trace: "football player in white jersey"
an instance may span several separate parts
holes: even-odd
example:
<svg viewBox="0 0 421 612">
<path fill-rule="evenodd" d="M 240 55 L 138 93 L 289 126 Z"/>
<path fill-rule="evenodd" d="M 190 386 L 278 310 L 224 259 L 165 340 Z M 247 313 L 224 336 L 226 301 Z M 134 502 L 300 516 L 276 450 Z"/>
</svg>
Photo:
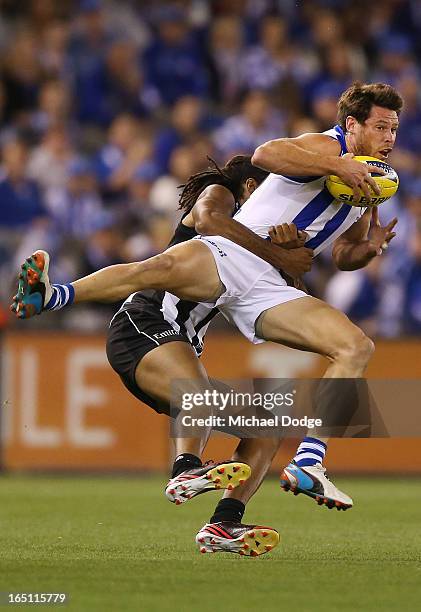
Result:
<svg viewBox="0 0 421 612">
<path fill-rule="evenodd" d="M 127 298 L 111 321 L 107 335 L 107 354 L 109 362 L 129 391 L 138 399 L 157 412 L 173 416 L 170 405 L 172 379 L 193 379 L 196 392 L 209 387 L 207 375 L 198 358 L 203 350 L 203 340 L 207 327 L 218 311 L 213 305 L 181 300 L 165 291 L 138 291 L 127 297 L 126 291 L 116 294 L 98 292 L 87 278 L 68 285 L 50 285 L 48 277 L 49 255 L 38 251 L 22 265 L 20 288 L 13 308 L 27 319 L 45 304 L 45 310 L 55 310 L 71 303 L 70 296 L 75 291 L 77 301 L 86 301 L 87 294 L 99 302 Z M 241 439 L 231 461 L 202 463 L 201 457 L 211 430 L 210 426 L 186 437 L 175 436 L 176 455 L 171 476 L 165 490 L 167 498 L 175 504 L 181 504 L 199 494 L 216 489 L 227 489 L 227 496 L 217 504 L 209 523 L 202 529 L 197 541 L 202 551 L 211 552 L 218 550 L 255 556 L 269 551 L 277 544 L 279 537 L 275 529 L 242 523 L 245 506 L 263 481 L 281 441 L 279 436 Z M 252 165 L 250 156 L 237 155 L 221 168 L 212 160 L 209 168 L 190 177 L 181 193 L 180 204 L 183 214 L 169 245 L 178 244 L 196 237 L 198 227 L 202 233 L 219 233 L 264 258 L 276 268 L 281 267 L 295 278 L 311 268 L 312 251 L 301 246 L 306 237 L 305 231 L 300 236 L 294 226 L 284 226 L 271 231 L 271 241 L 263 240 L 231 217 L 268 175 L 266 171 Z M 114 270 L 114 283 L 119 286 L 119 265 Z M 235 432 L 240 439 L 244 429 Z M 37 273 L 40 281 L 32 284 Z"/>
<path fill-rule="evenodd" d="M 363 85 L 356 83 L 343 93 L 338 103 L 338 126 L 322 134 L 305 134 L 297 138 L 276 140 L 263 144 L 254 152 L 253 163 L 271 173 L 236 216 L 237 220 L 262 237 L 266 237 L 273 226 L 291 222 L 308 234 L 306 245 L 314 249 L 315 255 L 333 243 L 332 255 L 335 263 L 341 270 L 354 270 L 363 267 L 380 254 L 394 236 L 395 219 L 385 227 L 380 226 L 376 209 L 363 210 L 334 201 L 324 186 L 326 175 L 335 174 L 353 189 L 358 198 L 362 194 L 369 198 L 371 189 L 378 194 L 379 190 L 370 173 L 379 169 L 353 160 L 353 155 L 366 155 L 386 160 L 394 145 L 403 99 L 393 87 L 380 83 Z M 172 247 L 160 255 L 138 264 L 129 264 L 120 271 L 120 282 L 128 292 L 149 288 L 167 290 L 182 299 L 215 303 L 222 313 L 253 343 L 271 341 L 322 355 L 330 361 L 324 378 L 361 378 L 374 348 L 373 342 L 342 313 L 321 301 L 288 284 L 271 265 L 220 236 L 206 236 Z M 327 441 L 314 437 L 305 437 L 293 460 L 285 469 L 282 476 L 283 486 L 305 494 L 328 506 L 346 509 L 352 506 L 351 498 L 339 490 L 326 478 L 323 463 Z M 86 278 L 95 292 L 107 291 L 114 282 L 114 271 L 105 269 Z"/>
</svg>

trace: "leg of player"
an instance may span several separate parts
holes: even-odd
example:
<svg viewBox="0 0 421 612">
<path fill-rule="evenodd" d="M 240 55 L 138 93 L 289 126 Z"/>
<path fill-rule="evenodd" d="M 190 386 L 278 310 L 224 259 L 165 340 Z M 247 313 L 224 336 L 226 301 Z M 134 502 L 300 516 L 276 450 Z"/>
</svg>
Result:
<svg viewBox="0 0 421 612">
<path fill-rule="evenodd" d="M 94 301 L 111 302 L 122 300 L 132 293 L 144 289 L 163 289 L 175 294 L 181 299 L 196 301 L 213 301 L 223 292 L 223 286 L 219 278 L 214 258 L 208 247 L 198 240 L 192 240 L 171 247 L 163 253 L 142 262 L 110 266 L 66 285 L 51 284 L 48 277 L 49 255 L 44 251 L 37 251 L 23 263 L 19 278 L 18 291 L 14 297 L 11 308 L 19 318 L 29 318 L 46 310 L 57 310 L 73 303 Z"/>
<path fill-rule="evenodd" d="M 280 444 L 280 439 L 276 438 L 241 439 L 232 458 L 233 460 L 243 462 L 249 465 L 252 470 L 251 477 L 239 488 L 225 491 L 223 498 L 219 501 L 209 522 L 202 527 L 196 537 L 196 541 L 202 553 L 223 551 L 237 553 L 242 555 L 257 556 L 269 552 L 279 543 L 279 533 L 273 528 L 258 525 L 242 524 L 246 504 L 259 488 L 269 469 Z"/>
<path fill-rule="evenodd" d="M 171 477 L 165 491 L 167 498 L 178 505 L 197 495 L 211 490 L 227 488 L 233 489 L 239 485 L 245 483 L 250 476 L 250 467 L 239 458 L 217 463 L 211 461 L 203 465 L 200 458 L 212 429 L 202 430 L 199 437 L 175 438 L 175 452 L 176 456 L 173 466 Z M 178 379 L 183 379 L 183 388 L 187 388 L 191 380 L 189 391 L 193 393 L 209 389 L 209 381 L 205 370 L 189 344 L 184 342 L 171 342 L 160 346 L 146 354 L 138 364 L 135 374 L 136 383 L 142 391 L 169 405 L 171 400 L 172 383 Z"/>
<path fill-rule="evenodd" d="M 225 499 L 234 499 L 240 502 L 245 506 L 261 485 L 272 463 L 274 457 L 279 448 L 281 442 L 281 438 L 245 438 L 240 441 L 233 455 L 232 460 L 246 462 L 252 468 L 252 475 L 241 489 L 226 491 L 220 503 Z M 216 509 L 215 514 L 222 508 L 221 507 Z"/>
<path fill-rule="evenodd" d="M 262 338 L 292 347 L 317 353 L 326 357 L 330 362 L 323 378 L 361 378 L 374 349 L 374 343 L 342 313 L 323 302 L 311 297 L 304 297 L 269 309 L 261 315 L 256 325 L 257 334 Z M 326 441 L 316 437 L 306 437 L 301 444 L 294 459 L 284 470 L 281 477 L 281 486 L 296 493 L 304 493 L 313 498 L 320 504 L 345 510 L 353 505 L 352 499 L 335 487 L 331 481 L 326 478 L 323 461 L 326 450 Z"/>
</svg>

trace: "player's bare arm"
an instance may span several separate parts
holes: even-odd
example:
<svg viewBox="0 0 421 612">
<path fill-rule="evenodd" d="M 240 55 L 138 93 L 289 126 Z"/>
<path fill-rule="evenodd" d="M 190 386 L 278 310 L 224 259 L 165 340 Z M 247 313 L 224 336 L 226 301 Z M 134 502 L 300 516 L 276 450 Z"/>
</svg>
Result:
<svg viewBox="0 0 421 612">
<path fill-rule="evenodd" d="M 290 176 L 325 176 L 333 174 L 338 176 L 354 190 L 355 197 L 359 198 L 362 191 L 367 198 L 371 197 L 370 188 L 377 194 L 381 193 L 378 186 L 369 173 L 378 170 L 374 167 L 355 161 L 352 153 L 340 157 L 341 148 L 338 141 L 323 134 L 305 134 L 295 138 L 285 138 L 269 141 L 258 147 L 252 157 L 252 163 L 270 172 Z"/>
<path fill-rule="evenodd" d="M 287 227 L 271 234 L 271 241 L 265 240 L 256 234 L 248 228 L 231 217 L 234 206 L 234 198 L 228 189 L 219 185 L 213 185 L 204 190 L 191 212 L 196 231 L 202 235 L 218 235 L 230 240 L 281 270 L 294 279 L 300 277 L 311 269 L 312 251 L 303 246 L 305 238 L 299 241 L 296 227 L 288 229 L 288 224 L 283 224 Z M 285 246 L 285 249 L 280 249 L 279 246 Z"/>
<path fill-rule="evenodd" d="M 397 218 L 392 219 L 384 228 L 380 224 L 377 207 L 374 207 L 367 210 L 358 222 L 353 225 L 335 241 L 332 251 L 333 258 L 336 265 L 340 270 L 351 271 L 365 267 L 374 257 L 381 255 L 383 250 L 387 248 L 389 243 L 396 234 L 393 230 L 397 223 Z"/>
</svg>

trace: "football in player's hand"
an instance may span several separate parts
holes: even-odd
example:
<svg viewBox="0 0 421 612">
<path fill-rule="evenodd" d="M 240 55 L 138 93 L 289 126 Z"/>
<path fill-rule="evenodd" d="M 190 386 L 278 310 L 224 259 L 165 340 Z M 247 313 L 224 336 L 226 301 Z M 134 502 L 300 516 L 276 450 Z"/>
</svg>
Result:
<svg viewBox="0 0 421 612">
<path fill-rule="evenodd" d="M 380 168 L 386 173 L 384 174 L 371 172 L 371 175 L 374 179 L 380 188 L 380 194 L 376 195 L 373 191 L 370 201 L 367 201 L 367 197 L 362 193 L 360 198 L 356 199 L 352 188 L 344 183 L 342 179 L 335 175 L 328 176 L 326 180 L 326 186 L 329 191 L 336 200 L 354 206 L 378 206 L 393 196 L 396 192 L 399 186 L 399 179 L 397 174 L 393 168 L 385 162 L 373 157 L 367 156 L 356 156 L 352 159 Z"/>
</svg>

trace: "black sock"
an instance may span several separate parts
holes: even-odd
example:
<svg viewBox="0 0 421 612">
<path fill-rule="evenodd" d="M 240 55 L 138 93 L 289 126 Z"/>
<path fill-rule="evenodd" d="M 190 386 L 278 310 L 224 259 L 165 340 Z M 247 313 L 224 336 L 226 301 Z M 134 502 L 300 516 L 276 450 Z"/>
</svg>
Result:
<svg viewBox="0 0 421 612">
<path fill-rule="evenodd" d="M 223 521 L 241 522 L 245 511 L 245 507 L 244 503 L 235 499 L 227 498 L 219 501 L 216 507 L 213 515 L 210 520 L 210 523 L 215 523 Z"/>
<path fill-rule="evenodd" d="M 200 458 L 192 454 L 186 453 L 177 456 L 174 462 L 172 472 L 172 479 L 185 471 L 202 466 L 202 462 Z"/>
</svg>

